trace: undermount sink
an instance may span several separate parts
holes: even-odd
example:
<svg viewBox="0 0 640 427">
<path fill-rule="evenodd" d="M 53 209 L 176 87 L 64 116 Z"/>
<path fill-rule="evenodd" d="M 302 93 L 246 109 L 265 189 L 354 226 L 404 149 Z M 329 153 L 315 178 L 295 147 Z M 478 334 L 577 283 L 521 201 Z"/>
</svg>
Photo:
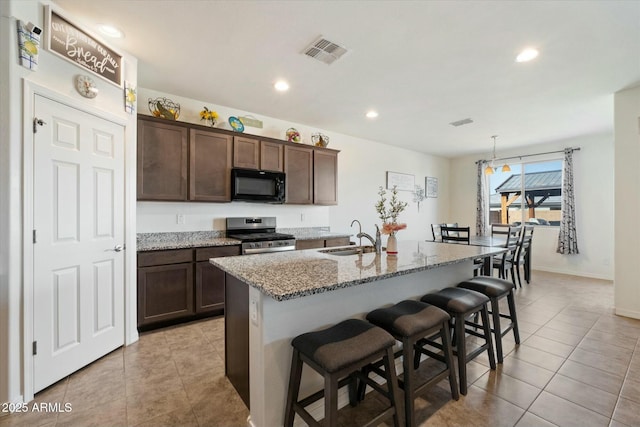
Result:
<svg viewBox="0 0 640 427">
<path fill-rule="evenodd" d="M 350 247 L 320 250 L 320 252 L 332 255 L 340 256 L 355 255 L 366 253 L 370 253 L 375 252 L 375 246 L 354 246 Z M 384 250 L 387 248 L 381 248 Z"/>
</svg>

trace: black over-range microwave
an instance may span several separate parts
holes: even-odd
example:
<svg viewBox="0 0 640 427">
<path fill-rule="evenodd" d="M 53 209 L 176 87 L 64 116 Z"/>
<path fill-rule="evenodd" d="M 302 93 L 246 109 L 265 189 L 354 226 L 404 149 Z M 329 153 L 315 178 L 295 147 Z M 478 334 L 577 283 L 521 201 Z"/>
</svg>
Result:
<svg viewBox="0 0 640 427">
<path fill-rule="evenodd" d="M 247 169 L 233 168 L 231 172 L 232 201 L 241 201 L 271 203 L 285 203 L 285 174 L 280 172 L 263 171 Z"/>
</svg>

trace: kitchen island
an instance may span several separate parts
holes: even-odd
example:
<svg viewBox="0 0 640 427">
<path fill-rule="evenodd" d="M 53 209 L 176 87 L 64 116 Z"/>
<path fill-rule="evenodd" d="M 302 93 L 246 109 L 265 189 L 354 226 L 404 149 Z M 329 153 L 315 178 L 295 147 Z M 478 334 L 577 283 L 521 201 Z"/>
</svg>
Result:
<svg viewBox="0 0 640 427">
<path fill-rule="evenodd" d="M 255 426 L 282 426 L 292 349 L 290 343 L 292 338 L 302 333 L 322 328 L 348 318 L 362 318 L 371 310 L 407 299 L 417 299 L 429 292 L 452 286 L 472 276 L 474 259 L 491 256 L 504 252 L 504 248 L 483 247 L 416 241 L 400 241 L 398 255 L 394 257 L 372 253 L 352 255 L 338 255 L 335 248 L 298 251 L 225 258 L 214 258 L 209 261 L 226 272 L 225 336 L 225 359 L 227 375 L 251 411 L 250 423 Z M 304 396 L 323 387 L 322 378 L 312 371 L 304 368 L 300 394 Z M 317 406 L 309 408 L 312 415 L 322 417 L 323 411 L 322 400 Z M 338 405 L 347 404 L 346 391 L 342 389 Z"/>
</svg>

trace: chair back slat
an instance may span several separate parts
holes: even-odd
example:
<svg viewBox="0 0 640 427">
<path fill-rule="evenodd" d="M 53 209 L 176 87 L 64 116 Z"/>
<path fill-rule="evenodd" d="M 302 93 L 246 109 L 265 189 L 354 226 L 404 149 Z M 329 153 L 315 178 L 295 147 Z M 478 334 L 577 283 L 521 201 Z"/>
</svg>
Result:
<svg viewBox="0 0 640 427">
<path fill-rule="evenodd" d="M 443 225 L 441 227 L 441 236 L 442 242 L 450 242 L 457 243 L 459 242 L 469 244 L 470 242 L 470 227 L 463 227 Z"/>
<path fill-rule="evenodd" d="M 518 246 L 517 251 L 515 257 L 516 262 L 523 263 L 525 257 L 530 249 L 532 241 L 532 237 L 535 227 L 530 225 L 523 226 L 520 238 L 518 242 Z"/>
</svg>

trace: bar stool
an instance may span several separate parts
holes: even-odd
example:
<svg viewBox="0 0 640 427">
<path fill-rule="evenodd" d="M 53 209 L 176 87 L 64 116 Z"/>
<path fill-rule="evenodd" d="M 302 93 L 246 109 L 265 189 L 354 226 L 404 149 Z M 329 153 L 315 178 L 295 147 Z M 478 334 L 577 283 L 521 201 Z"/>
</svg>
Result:
<svg viewBox="0 0 640 427">
<path fill-rule="evenodd" d="M 402 422 L 402 415 L 397 406 L 398 398 L 398 389 L 392 348 L 396 340 L 384 330 L 365 321 L 357 319 L 348 319 L 326 329 L 302 334 L 292 340 L 293 352 L 288 392 L 286 402 L 284 426 L 292 427 L 296 412 L 310 426 L 337 426 L 337 401 L 338 389 L 348 384 L 350 388 L 349 398 L 351 404 L 356 405 L 356 378 L 359 377 L 389 400 L 391 406 L 366 425 L 371 426 L 378 425 L 382 420 L 393 417 L 395 427 L 399 427 Z M 303 362 L 312 368 L 324 377 L 324 389 L 298 401 Z M 374 381 L 361 375 L 359 370 L 365 366 L 375 362 L 382 358 L 388 391 Z M 323 422 L 317 422 L 305 408 L 325 396 L 325 417 Z"/>
<path fill-rule="evenodd" d="M 405 416 L 405 425 L 409 427 L 415 426 L 414 407 L 415 396 L 423 391 L 435 385 L 448 376 L 453 399 L 459 400 L 458 387 L 456 381 L 449 332 L 449 314 L 443 310 L 435 306 L 413 300 L 404 300 L 390 307 L 377 309 L 367 314 L 366 319 L 370 322 L 386 330 L 397 340 L 402 342 L 402 349 L 395 353 L 396 357 L 402 356 L 404 370 L 403 379 L 398 381 L 400 386 L 404 391 Z M 446 367 L 421 385 L 415 384 L 417 366 L 413 367 L 414 353 L 414 348 L 419 339 L 423 342 L 443 351 L 443 355 L 424 349 L 433 357 L 445 363 Z M 439 335 L 442 341 L 442 346 L 430 339 Z M 364 397 L 364 387 L 361 386 L 360 394 Z M 421 353 L 417 353 L 418 359 Z"/>
<path fill-rule="evenodd" d="M 478 276 L 460 283 L 458 287 L 472 290 L 481 293 L 489 298 L 491 306 L 490 312 L 492 316 L 493 324 L 492 331 L 494 334 L 496 353 L 498 363 L 503 363 L 503 356 L 502 337 L 512 330 L 516 344 L 520 344 L 520 340 L 514 296 L 514 284 L 504 279 L 486 276 Z M 509 315 L 500 313 L 499 300 L 506 297 L 508 303 Z M 509 324 L 505 329 L 501 329 L 501 317 L 510 320 Z"/>
<path fill-rule="evenodd" d="M 457 357 L 459 374 L 460 393 L 466 396 L 467 390 L 466 363 L 470 361 L 486 350 L 488 355 L 491 369 L 495 371 L 496 367 L 491 336 L 487 306 L 489 298 L 479 292 L 457 287 L 450 287 L 431 294 L 424 295 L 420 301 L 437 306 L 450 314 L 454 321 L 454 353 Z M 485 343 L 467 354 L 466 348 L 466 333 L 485 339 Z M 479 312 L 482 318 L 482 326 L 466 318 Z M 482 334 L 476 331 L 477 327 L 482 327 L 484 333 Z M 466 328 L 467 325 L 473 328 Z"/>
</svg>

